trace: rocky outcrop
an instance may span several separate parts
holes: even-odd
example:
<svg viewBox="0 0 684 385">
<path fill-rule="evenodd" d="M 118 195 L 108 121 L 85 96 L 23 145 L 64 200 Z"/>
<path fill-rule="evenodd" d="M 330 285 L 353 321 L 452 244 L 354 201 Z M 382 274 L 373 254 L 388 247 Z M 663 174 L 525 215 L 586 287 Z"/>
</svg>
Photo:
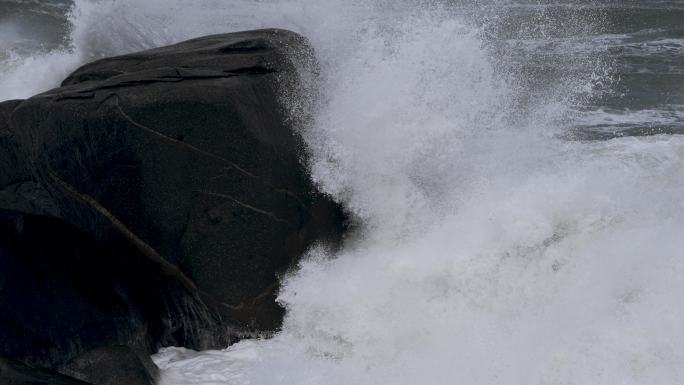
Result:
<svg viewBox="0 0 684 385">
<path fill-rule="evenodd" d="M 124 345 L 141 352 L 151 352 L 166 344 L 200 348 L 224 346 L 244 333 L 277 330 L 283 311 L 275 302 L 278 278 L 315 241 L 339 242 L 345 221 L 339 206 L 315 191 L 303 165 L 305 152 L 283 109 L 283 84 L 296 84 L 295 57 L 311 54 L 304 38 L 284 30 L 261 30 L 199 38 L 167 47 L 93 62 L 72 73 L 60 87 L 26 100 L 0 104 L 0 209 L 7 209 L 0 216 L 0 271 L 5 275 L 5 291 L 0 292 L 1 309 L 16 308 L 13 312 L 0 311 L 0 320 L 17 332 L 0 327 L 0 353 L 55 367 L 94 348 Z"/>
</svg>

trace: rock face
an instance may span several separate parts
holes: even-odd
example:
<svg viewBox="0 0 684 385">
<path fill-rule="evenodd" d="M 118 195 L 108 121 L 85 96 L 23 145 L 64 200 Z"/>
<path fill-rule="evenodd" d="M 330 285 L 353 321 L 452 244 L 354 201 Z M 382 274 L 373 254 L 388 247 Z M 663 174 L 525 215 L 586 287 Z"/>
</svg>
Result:
<svg viewBox="0 0 684 385">
<path fill-rule="evenodd" d="M 98 346 L 126 345 L 138 351 L 151 352 L 166 344 L 197 348 L 220 347 L 247 331 L 276 331 L 282 319 L 282 309 L 276 305 L 277 275 L 287 270 L 314 241 L 338 242 L 343 232 L 344 216 L 337 205 L 315 191 L 303 167 L 304 148 L 288 121 L 281 98 L 284 84 L 297 84 L 294 59 L 311 51 L 304 38 L 285 30 L 261 30 L 199 38 L 171 46 L 93 62 L 72 73 L 60 87 L 24 101 L 0 103 L 0 209 L 5 209 L 0 216 L 0 271 L 4 274 L 6 291 L 0 291 L 0 323 L 11 324 L 14 332 L 0 326 L 0 354 L 56 366 Z"/>
<path fill-rule="evenodd" d="M 132 245 L 127 245 L 123 240 L 117 248 L 107 247 L 82 231 L 56 218 L 0 210 L 0 310 L 0 351 L 2 355 L 19 359 L 25 362 L 54 368 L 64 364 L 73 356 L 101 346 L 126 345 L 142 352 L 154 351 L 159 345 L 197 345 L 201 332 L 210 333 L 214 331 L 209 320 L 197 320 L 197 314 L 206 312 L 205 307 L 181 281 L 154 262 L 139 254 Z"/>
<path fill-rule="evenodd" d="M 25 167 L 18 160 L 19 156 L 18 152 L 19 150 L 14 133 L 9 126 L 9 117 L 14 110 L 21 102 L 21 100 L 14 100 L 0 103 L 0 188 L 8 186 L 28 179 Z"/>
<path fill-rule="evenodd" d="M 23 101 L 15 100 L 0 103 L 0 209 L 9 209 L 20 210 L 25 213 L 57 215 L 55 206 L 51 203 L 51 199 L 45 190 L 39 185 L 33 181 L 22 153 L 17 135 L 9 124 L 9 119 L 15 108 Z"/>
</svg>

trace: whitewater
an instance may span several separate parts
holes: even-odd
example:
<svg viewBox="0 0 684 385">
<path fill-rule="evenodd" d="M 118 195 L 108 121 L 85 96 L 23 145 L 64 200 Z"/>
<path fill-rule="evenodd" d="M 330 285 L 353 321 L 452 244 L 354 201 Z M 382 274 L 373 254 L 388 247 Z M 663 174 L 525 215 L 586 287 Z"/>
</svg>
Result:
<svg viewBox="0 0 684 385">
<path fill-rule="evenodd" d="M 0 17 L 0 100 L 30 96 L 54 86 L 78 65 L 98 58 L 159 46 L 202 35 L 265 27 L 288 28 L 309 38 L 317 56 L 301 62 L 302 90 L 281 96 L 307 145 L 309 170 L 318 187 L 344 205 L 354 224 L 341 250 L 331 251 L 324 243 L 311 249 L 294 270 L 283 276 L 278 301 L 288 310 L 282 330 L 272 337 L 247 339 L 220 351 L 197 352 L 170 346 L 152 357 L 162 370 L 161 385 L 435 384 L 496 385 L 684 384 L 684 93 L 680 90 L 684 73 L 684 31 L 678 26 L 684 5 L 676 1 L 587 2 L 290 0 L 286 1 L 153 0 L 53 1 L 43 10 L 55 25 L 43 35 L 26 38 L 21 23 Z M 35 3 L 15 0 L 5 3 L 18 7 Z"/>
</svg>

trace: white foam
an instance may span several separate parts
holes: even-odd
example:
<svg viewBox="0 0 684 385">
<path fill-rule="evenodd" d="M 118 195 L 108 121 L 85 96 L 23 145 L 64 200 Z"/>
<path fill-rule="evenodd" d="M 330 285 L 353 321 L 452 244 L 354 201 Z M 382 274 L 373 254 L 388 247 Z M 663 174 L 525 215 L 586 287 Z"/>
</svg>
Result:
<svg viewBox="0 0 684 385">
<path fill-rule="evenodd" d="M 55 50 L 45 54 L 20 54 L 10 51 L 8 57 L 1 62 L 5 67 L 0 74 L 0 101 L 4 100 L 26 98 L 54 87 L 58 86 L 60 81 L 64 78 L 82 62 L 81 58 L 71 52 L 63 50 Z"/>
</svg>

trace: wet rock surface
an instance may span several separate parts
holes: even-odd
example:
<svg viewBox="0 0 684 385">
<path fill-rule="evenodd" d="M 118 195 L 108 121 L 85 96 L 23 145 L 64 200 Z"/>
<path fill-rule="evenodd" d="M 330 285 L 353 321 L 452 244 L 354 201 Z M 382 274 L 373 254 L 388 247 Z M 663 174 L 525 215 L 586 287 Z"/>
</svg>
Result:
<svg viewBox="0 0 684 385">
<path fill-rule="evenodd" d="M 94 349 L 122 345 L 138 353 L 150 353 L 162 346 L 176 345 L 194 348 L 223 347 L 246 333 L 277 331 L 284 311 L 275 303 L 279 274 L 287 270 L 314 241 L 340 242 L 344 229 L 344 216 L 338 205 L 316 191 L 306 173 L 304 147 L 287 117 L 281 96 L 284 88 L 297 83 L 295 60 L 311 53 L 305 38 L 285 30 L 259 30 L 199 38 L 163 48 L 97 61 L 74 71 L 61 87 L 22 101 L 0 102 L 0 275 L 0 324 L 0 354 L 56 369 Z"/>
</svg>

